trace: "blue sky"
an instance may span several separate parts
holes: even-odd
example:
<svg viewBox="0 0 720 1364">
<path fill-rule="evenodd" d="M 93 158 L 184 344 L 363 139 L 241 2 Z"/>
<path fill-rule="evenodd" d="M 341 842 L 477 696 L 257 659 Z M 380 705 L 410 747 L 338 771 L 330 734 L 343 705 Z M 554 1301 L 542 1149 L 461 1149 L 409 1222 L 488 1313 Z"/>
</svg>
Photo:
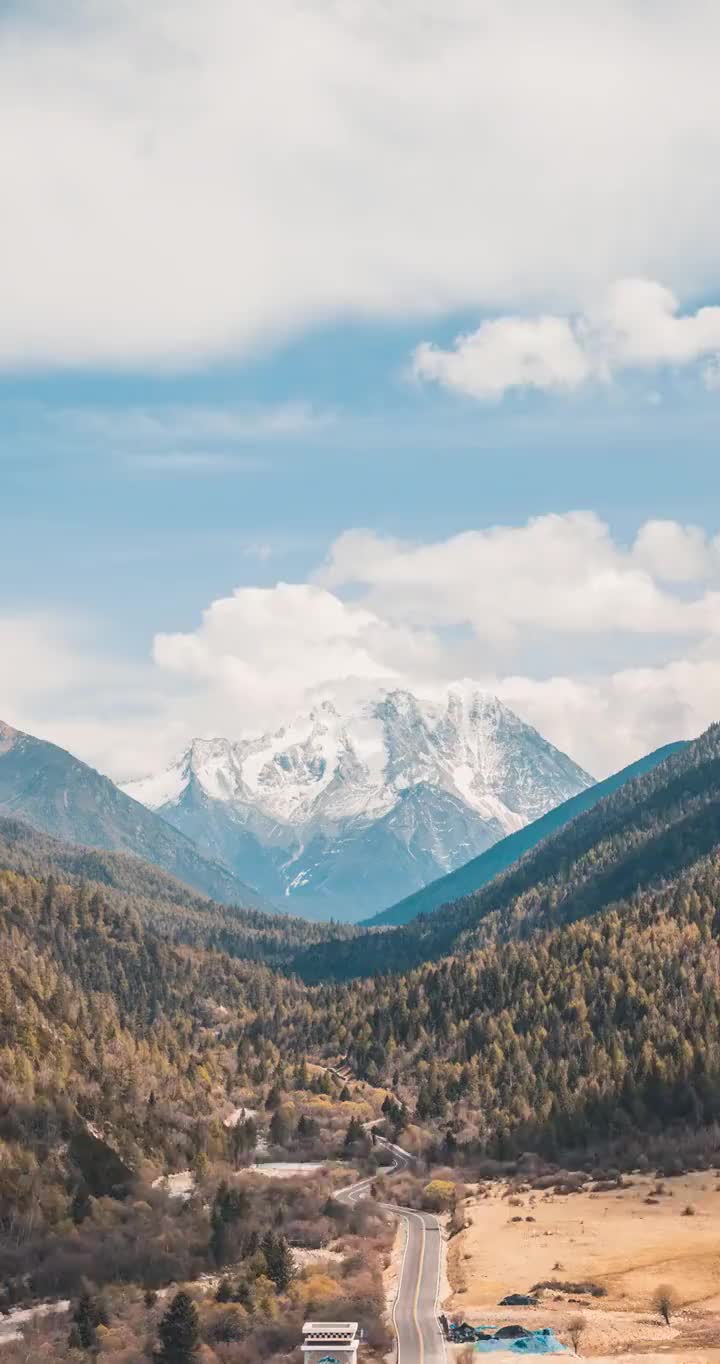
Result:
<svg viewBox="0 0 720 1364">
<path fill-rule="evenodd" d="M 430 329 L 375 326 L 324 329 L 243 365 L 214 366 L 179 375 L 85 373 L 16 376 L 0 381 L 4 493 L 0 515 L 1 594 L 4 609 L 56 607 L 90 615 L 108 611 L 129 648 L 146 654 L 154 629 L 186 626 L 215 597 L 234 585 L 305 579 L 335 537 L 352 524 L 411 539 L 439 539 L 475 525 L 516 524 L 543 513 L 592 507 L 624 541 L 648 518 L 670 518 L 716 530 L 717 504 L 712 496 L 720 427 L 720 397 L 655 374 L 662 401 L 649 403 L 642 388 L 567 398 L 526 395 L 484 408 L 458 396 L 423 390 L 402 372 L 414 347 Z M 247 413 L 248 433 L 182 431 L 183 413 Z M 123 431 L 123 422 L 136 412 L 173 416 L 180 433 L 159 441 Z M 257 434 L 252 419 L 287 407 L 290 430 Z M 467 322 L 430 328 L 432 336 L 454 335 Z"/>
<path fill-rule="evenodd" d="M 428 691 L 464 674 L 493 689 L 598 774 L 714 719 L 720 669 L 720 557 L 717 458 L 720 405 L 720 263 L 716 228 L 720 194 L 720 119 L 713 93 L 720 14 L 704 0 L 640 11 L 629 0 L 536 6 L 528 0 L 413 0 L 405 9 L 282 0 L 253 18 L 229 0 L 170 0 L 161 9 L 78 0 L 66 14 L 42 1 L 0 9 L 0 116 L 17 134 L 0 155 L 7 211 L 0 232 L 0 589 L 0 716 L 66 744 L 114 775 L 134 776 L 168 760 L 193 732 L 237 732 L 278 722 L 322 690 L 408 684 Z"/>
</svg>

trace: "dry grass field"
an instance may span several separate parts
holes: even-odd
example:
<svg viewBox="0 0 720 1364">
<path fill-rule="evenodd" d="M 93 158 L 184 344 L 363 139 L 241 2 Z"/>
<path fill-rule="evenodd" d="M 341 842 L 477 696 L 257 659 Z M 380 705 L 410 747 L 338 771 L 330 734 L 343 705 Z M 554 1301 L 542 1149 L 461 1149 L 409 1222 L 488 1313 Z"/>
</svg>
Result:
<svg viewBox="0 0 720 1364">
<path fill-rule="evenodd" d="M 470 1193 L 466 1207 L 469 1226 L 450 1242 L 448 1267 L 452 1290 L 445 1307 L 475 1323 L 502 1324 L 513 1321 L 529 1326 L 551 1325 L 566 1342 L 571 1318 L 582 1314 L 586 1324 L 578 1352 L 596 1357 L 658 1354 L 665 1360 L 720 1361 L 720 1177 L 711 1171 L 661 1180 L 642 1175 L 629 1176 L 626 1187 L 595 1193 L 586 1190 L 566 1195 L 526 1187 L 511 1190 L 506 1184 L 490 1184 Z M 539 1307 L 499 1309 L 499 1299 L 512 1292 L 528 1293 L 535 1284 L 549 1280 L 598 1284 L 605 1294 L 597 1297 L 558 1289 L 544 1289 Z M 652 1304 L 658 1286 L 671 1284 L 678 1305 L 669 1326 L 664 1324 Z"/>
</svg>

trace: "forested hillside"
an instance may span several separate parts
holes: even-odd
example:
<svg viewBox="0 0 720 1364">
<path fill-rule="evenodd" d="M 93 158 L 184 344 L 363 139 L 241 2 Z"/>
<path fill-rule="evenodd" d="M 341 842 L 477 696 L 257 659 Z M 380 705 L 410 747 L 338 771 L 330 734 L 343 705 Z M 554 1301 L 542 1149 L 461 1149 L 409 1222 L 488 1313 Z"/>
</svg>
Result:
<svg viewBox="0 0 720 1364">
<path fill-rule="evenodd" d="M 720 732 L 716 726 L 698 742 L 583 816 L 480 895 L 459 905 L 450 919 L 452 954 L 360 981 L 304 985 L 288 968 L 316 926 L 250 912 L 237 916 L 187 892 L 174 901 L 169 877 L 135 885 L 136 860 L 102 859 L 107 884 L 83 881 L 84 855 L 5 824 L 0 845 L 0 1075 L 0 1223 L 10 1247 L 0 1269 L 19 1295 L 33 1265 L 32 1291 L 54 1291 L 79 1274 L 64 1259 L 89 1198 L 107 1197 L 118 1208 L 145 1168 L 194 1169 L 200 1179 L 205 1163 L 246 1161 L 256 1135 L 255 1122 L 226 1129 L 221 1116 L 247 1094 L 281 1150 L 337 1149 L 337 1123 L 356 1113 L 353 1094 L 326 1076 L 323 1103 L 315 1109 L 308 1063 L 347 1059 L 356 1076 L 393 1092 L 386 1105 L 391 1132 L 416 1124 L 415 1140 L 448 1153 L 506 1158 L 530 1149 L 552 1157 L 592 1155 L 609 1143 L 627 1163 L 661 1135 L 671 1148 L 720 1120 Z M 111 1260 L 103 1218 L 98 1212 L 83 1242 Z M 178 1249 L 184 1270 L 195 1272 L 205 1261 Z M 328 953 L 344 943 L 302 949 Z M 127 1214 L 111 1211 L 113 1228 Z M 395 934 L 376 935 L 389 948 Z"/>
<path fill-rule="evenodd" d="M 336 934 L 349 939 L 359 931 L 351 927 L 327 923 L 321 925 L 302 919 L 258 910 L 224 906 L 198 894 L 172 876 L 130 854 L 117 853 L 69 844 L 40 833 L 21 821 L 0 816 L 0 868 L 36 878 L 47 878 L 92 888 L 101 893 L 105 903 L 114 905 L 119 915 L 132 914 L 166 941 L 221 950 L 237 958 L 288 964 L 297 948 L 321 941 Z"/>
<path fill-rule="evenodd" d="M 620 899 L 661 885 L 715 847 L 719 837 L 720 789 L 720 725 L 714 725 L 701 737 L 675 753 L 652 770 L 626 784 L 558 831 L 478 892 L 395 930 L 368 933 L 351 944 L 325 943 L 298 955 L 295 965 L 308 982 L 372 974 L 376 971 L 399 971 L 498 939 L 515 938 L 598 912 Z"/>
<path fill-rule="evenodd" d="M 390 976 L 318 990 L 305 1038 L 307 1047 L 322 1046 L 326 1037 L 337 1039 L 359 1074 L 388 1082 L 413 1101 L 418 1118 L 446 1122 L 455 1118 L 458 1132 L 497 1155 L 536 1149 L 555 1152 L 638 1131 L 660 1130 L 680 1121 L 694 1126 L 720 1119 L 720 857 L 717 851 L 696 861 L 662 888 L 633 893 L 599 914 L 519 941 L 503 942 L 419 968 L 399 978 Z"/>
<path fill-rule="evenodd" d="M 284 1357 L 296 1342 L 308 1302 L 319 1310 L 329 1300 L 347 1317 L 363 1316 L 371 1341 L 384 1352 L 389 1342 L 382 1321 L 382 1258 L 391 1234 L 380 1210 L 335 1207 L 331 1194 L 343 1173 L 322 1172 L 313 1180 L 268 1181 L 240 1173 L 252 1159 L 260 1132 L 274 1154 L 309 1160 L 356 1153 L 349 1136 L 377 1112 L 360 1091 L 307 1066 L 290 1041 L 307 1006 L 306 990 L 263 965 L 233 960 L 223 953 L 168 943 L 146 924 L 132 896 L 90 885 L 0 870 L 0 1309 L 39 1298 L 73 1298 L 70 1320 L 62 1313 L 27 1346 L 1 1345 L 8 1358 L 76 1359 L 78 1335 L 87 1354 L 120 1361 L 145 1358 L 172 1299 L 156 1303 L 154 1291 L 210 1271 L 232 1275 L 198 1309 L 198 1335 L 208 1362 Z M 316 1247 L 329 1242 L 344 1246 L 323 1275 L 296 1264 L 289 1246 Z M 162 1171 L 186 1171 L 188 1202 L 164 1190 Z M 361 1234 L 362 1258 L 353 1252 Z"/>
</svg>

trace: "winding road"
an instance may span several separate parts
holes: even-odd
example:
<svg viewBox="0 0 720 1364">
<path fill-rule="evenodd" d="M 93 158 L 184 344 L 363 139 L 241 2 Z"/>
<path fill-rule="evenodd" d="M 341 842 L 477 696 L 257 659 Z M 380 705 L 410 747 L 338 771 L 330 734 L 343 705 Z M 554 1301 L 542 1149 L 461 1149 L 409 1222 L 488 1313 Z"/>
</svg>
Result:
<svg viewBox="0 0 720 1364">
<path fill-rule="evenodd" d="M 446 1364 L 445 1344 L 438 1320 L 438 1304 L 442 1259 L 442 1238 L 439 1220 L 432 1214 L 385 1203 L 385 1209 L 406 1224 L 406 1236 L 392 1318 L 397 1340 L 397 1364 Z M 37 1316 L 52 1312 L 67 1313 L 71 1304 L 65 1300 L 14 1310 L 0 1326 L 0 1345 L 22 1338 L 19 1328 Z M 376 1134 L 375 1142 L 390 1152 L 393 1160 L 384 1173 L 392 1173 L 412 1166 L 413 1156 Z M 368 1178 L 337 1191 L 336 1197 L 352 1204 L 370 1196 L 373 1179 Z"/>
<path fill-rule="evenodd" d="M 397 1339 L 397 1364 L 445 1364 L 445 1344 L 438 1320 L 438 1304 L 442 1257 L 442 1238 L 439 1220 L 432 1214 L 386 1204 L 385 1208 L 405 1223 L 406 1237 L 392 1317 Z M 387 1172 L 410 1167 L 413 1158 L 409 1153 L 377 1136 L 376 1142 L 392 1153 L 394 1162 Z M 340 1191 L 338 1196 L 352 1203 L 370 1195 L 372 1180 L 367 1179 Z"/>
</svg>

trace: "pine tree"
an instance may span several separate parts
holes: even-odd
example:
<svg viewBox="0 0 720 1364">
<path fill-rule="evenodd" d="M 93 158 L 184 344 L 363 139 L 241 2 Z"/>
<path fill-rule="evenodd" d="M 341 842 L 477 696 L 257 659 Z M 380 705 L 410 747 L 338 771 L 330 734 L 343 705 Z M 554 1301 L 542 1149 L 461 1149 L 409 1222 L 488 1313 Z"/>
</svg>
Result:
<svg viewBox="0 0 720 1364">
<path fill-rule="evenodd" d="M 273 1114 L 269 1127 L 269 1132 L 271 1143 L 280 1146 L 285 1146 L 289 1140 L 290 1132 L 290 1126 L 287 1117 L 279 1107 Z"/>
<path fill-rule="evenodd" d="M 81 1184 L 76 1189 L 72 1200 L 71 1209 L 71 1213 L 72 1219 L 75 1225 L 80 1225 L 88 1215 L 90 1211 L 92 1200 L 86 1186 Z"/>
<path fill-rule="evenodd" d="M 345 1148 L 348 1149 L 364 1139 L 364 1130 L 361 1122 L 358 1117 L 353 1116 L 349 1121 L 344 1141 Z"/>
<path fill-rule="evenodd" d="M 196 1359 L 200 1342 L 200 1333 L 198 1315 L 194 1302 L 186 1292 L 181 1291 L 173 1299 L 159 1326 L 161 1348 L 156 1358 L 164 1364 L 191 1364 Z"/>
<path fill-rule="evenodd" d="M 271 1088 L 265 1101 L 265 1107 L 269 1110 L 276 1110 L 279 1106 L 282 1100 L 282 1092 L 276 1080 Z"/>
<path fill-rule="evenodd" d="M 276 1235 L 269 1231 L 263 1239 L 262 1248 L 267 1265 L 268 1276 L 275 1284 L 278 1292 L 284 1292 L 289 1286 L 296 1273 L 295 1263 L 288 1243 L 284 1235 Z"/>
<path fill-rule="evenodd" d="M 218 1286 L 216 1293 L 216 1301 L 219 1303 L 226 1303 L 231 1301 L 233 1296 L 232 1284 L 227 1277 L 223 1277 Z"/>
<path fill-rule="evenodd" d="M 73 1314 L 69 1343 L 73 1347 L 87 1351 L 96 1349 L 98 1345 L 97 1327 L 107 1322 L 107 1314 L 101 1301 L 88 1289 L 84 1289 L 80 1295 Z"/>
</svg>

